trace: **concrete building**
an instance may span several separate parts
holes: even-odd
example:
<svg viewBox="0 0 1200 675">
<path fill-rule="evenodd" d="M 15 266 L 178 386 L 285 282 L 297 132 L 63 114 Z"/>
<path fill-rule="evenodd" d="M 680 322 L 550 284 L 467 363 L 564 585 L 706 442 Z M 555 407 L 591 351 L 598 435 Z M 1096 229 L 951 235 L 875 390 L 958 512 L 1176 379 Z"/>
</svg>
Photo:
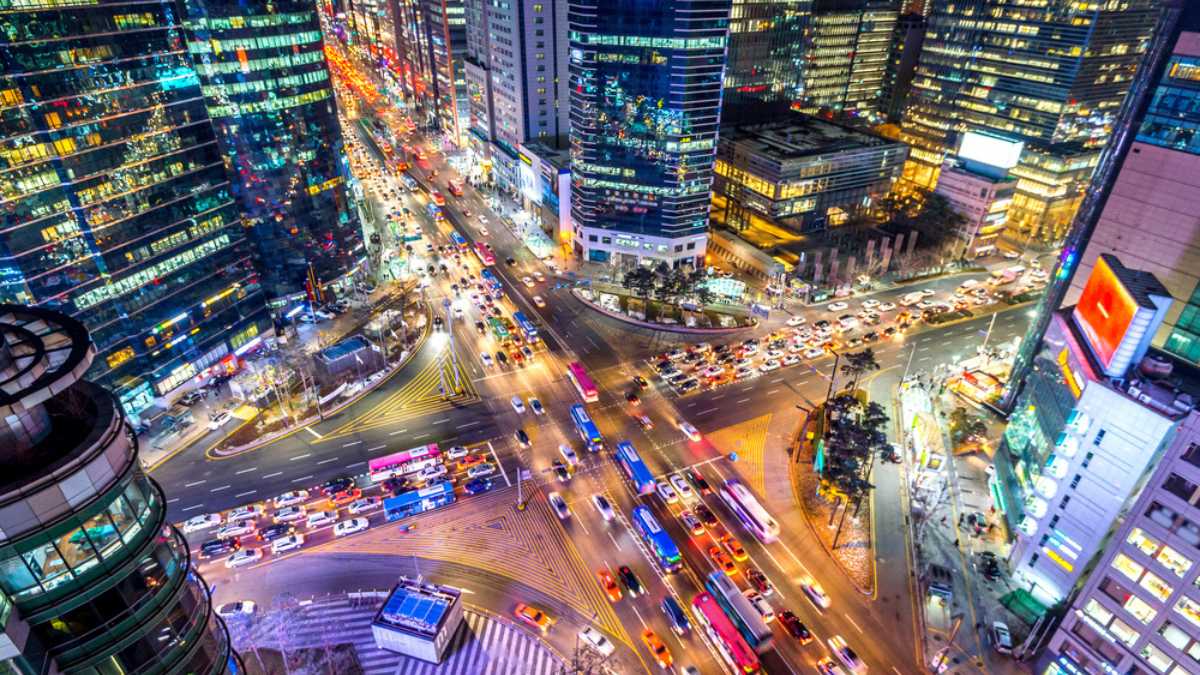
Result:
<svg viewBox="0 0 1200 675">
<path fill-rule="evenodd" d="M 1185 26 L 1165 67 L 1131 147 L 1117 173 L 1112 189 L 1079 262 L 1079 272 L 1074 276 L 1064 304 L 1074 303 L 1082 290 L 1082 284 L 1098 256 L 1105 253 L 1114 254 L 1127 264 L 1153 273 L 1178 301 L 1156 333 L 1153 344 L 1190 362 L 1200 365 L 1200 209 L 1200 134 L 1195 133 L 1200 126 L 1200 32 L 1192 32 Z"/>
<path fill-rule="evenodd" d="M 1191 397 L 1153 377 L 1158 361 L 1146 358 L 1154 331 L 1172 301 L 1153 275 L 1127 269 L 1115 257 L 1103 256 L 1094 270 L 1077 306 L 1060 311 L 1053 318 L 996 455 L 991 485 L 996 506 L 1003 512 L 1016 539 L 1010 556 L 1013 584 L 1047 607 L 1066 599 L 1089 571 L 1092 559 L 1102 551 L 1109 535 L 1153 471 L 1179 423 L 1192 413 Z"/>
<path fill-rule="evenodd" d="M 872 135 L 810 116 L 793 114 L 788 120 L 764 124 L 722 128 L 714 170 L 713 194 L 725 200 L 725 225 L 736 228 L 742 219 L 739 209 L 747 209 L 795 232 L 812 232 L 839 225 L 888 192 L 901 174 L 909 150 L 903 143 Z"/>
<path fill-rule="evenodd" d="M 40 308 L 0 304 L 0 459 L 5 467 L 0 492 L 0 671 L 15 673 L 162 673 L 172 675 L 216 675 L 246 672 L 231 645 L 224 623 L 214 611 L 208 586 L 195 570 L 185 538 L 167 519 L 166 499 L 160 487 L 141 469 L 137 439 L 112 392 L 81 378 L 97 353 L 84 325 L 66 315 Z"/>
<path fill-rule="evenodd" d="M 464 622 L 463 608 L 460 589 L 407 578 L 402 576 L 372 621 L 372 633 L 378 647 L 433 663 L 441 663 L 453 638 Z"/>
<path fill-rule="evenodd" d="M 973 132 L 968 132 L 962 136 L 956 155 L 945 162 L 935 192 L 947 199 L 951 208 L 965 219 L 955 235 L 963 242 L 960 255 L 970 258 L 996 253 L 996 243 L 1004 229 L 1016 186 L 1016 178 L 1009 173 L 1019 159 L 1023 146 L 1001 138 Z"/>
</svg>

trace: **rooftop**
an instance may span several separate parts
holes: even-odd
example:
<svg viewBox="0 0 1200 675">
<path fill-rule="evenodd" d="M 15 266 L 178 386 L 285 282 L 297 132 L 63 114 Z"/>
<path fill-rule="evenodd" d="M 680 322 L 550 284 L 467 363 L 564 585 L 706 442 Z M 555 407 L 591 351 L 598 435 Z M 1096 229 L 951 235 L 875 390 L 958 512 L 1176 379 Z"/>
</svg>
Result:
<svg viewBox="0 0 1200 675">
<path fill-rule="evenodd" d="M 449 587 L 402 578 L 394 589 L 377 615 L 373 623 L 431 638 L 437 634 L 449 610 L 459 599 L 459 590 Z"/>
<path fill-rule="evenodd" d="M 720 136 L 720 144 L 737 144 L 740 151 L 761 155 L 779 162 L 785 162 L 828 153 L 896 145 L 901 146 L 900 142 L 877 136 L 808 115 L 791 115 L 788 120 L 754 125 L 745 125 L 722 128 Z"/>
</svg>

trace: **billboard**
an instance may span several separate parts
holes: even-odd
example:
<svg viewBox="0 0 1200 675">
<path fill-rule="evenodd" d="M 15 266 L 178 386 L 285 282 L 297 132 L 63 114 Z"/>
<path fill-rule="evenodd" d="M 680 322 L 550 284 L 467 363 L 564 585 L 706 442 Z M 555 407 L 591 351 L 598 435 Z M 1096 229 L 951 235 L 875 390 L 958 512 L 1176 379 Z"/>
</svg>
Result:
<svg viewBox="0 0 1200 675">
<path fill-rule="evenodd" d="M 962 135 L 957 155 L 960 159 L 971 160 L 984 164 L 1004 169 L 1010 169 L 1018 163 L 1024 147 L 1024 142 L 973 132 L 967 132 Z"/>
<path fill-rule="evenodd" d="M 1102 255 L 1097 261 L 1080 297 L 1074 312 L 1076 321 L 1086 338 L 1093 353 L 1106 371 L 1112 364 L 1114 355 L 1124 339 L 1139 307 L 1136 300 L 1120 281 Z"/>
</svg>

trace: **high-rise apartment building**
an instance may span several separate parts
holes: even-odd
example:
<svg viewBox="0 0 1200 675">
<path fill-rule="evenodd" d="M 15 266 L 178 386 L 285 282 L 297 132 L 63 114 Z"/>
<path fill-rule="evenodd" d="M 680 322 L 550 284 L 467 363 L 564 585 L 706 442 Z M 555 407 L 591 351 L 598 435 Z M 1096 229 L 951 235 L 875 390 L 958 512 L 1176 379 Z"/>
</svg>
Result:
<svg viewBox="0 0 1200 675">
<path fill-rule="evenodd" d="M 724 78 L 723 124 L 766 121 L 761 119 L 741 119 L 730 115 L 736 115 L 736 109 L 746 103 L 763 102 L 784 102 L 789 104 L 802 98 L 806 31 L 812 11 L 813 0 L 774 0 L 766 3 L 753 0 L 733 0 L 731 9 L 728 60 Z"/>
<path fill-rule="evenodd" d="M 869 120 L 881 119 L 885 104 L 885 87 L 896 26 L 899 14 L 897 0 L 813 0 L 807 42 L 804 50 L 803 93 L 796 107 L 806 113 L 834 112 L 864 117 Z"/>
<path fill-rule="evenodd" d="M 571 193 L 575 253 L 587 260 L 625 267 L 662 262 L 674 266 L 703 264 L 714 156 L 716 149 L 731 0 L 570 0 L 569 9 L 572 186 Z"/>
<path fill-rule="evenodd" d="M 1109 253 L 1138 268 L 1154 273 L 1177 301 L 1155 336 L 1154 345 L 1193 363 L 1200 364 L 1200 217 L 1195 206 L 1200 203 L 1200 116 L 1200 32 L 1191 32 L 1185 26 L 1157 84 L 1131 147 L 1118 170 L 1112 190 L 1079 261 L 1079 268 L 1065 302 L 1074 302 L 1082 289 L 1082 282 L 1101 253 Z"/>
<path fill-rule="evenodd" d="M 57 308 L 88 325 L 97 353 L 90 375 L 114 389 L 126 410 L 137 413 L 161 395 L 211 368 L 220 368 L 271 326 L 235 196 L 187 48 L 180 7 L 170 1 L 153 3 L 11 7 L 0 15 L 0 28 L 7 39 L 0 47 L 0 243 L 0 300 Z"/>
<path fill-rule="evenodd" d="M 316 6 L 303 0 L 184 0 L 189 50 L 200 78 L 201 88 L 233 181 L 233 193 L 238 199 L 264 289 L 270 301 L 281 308 L 290 300 L 303 299 L 313 283 L 323 287 L 347 278 L 365 258 L 362 231 L 348 184 L 349 171 Z"/>
<path fill-rule="evenodd" d="M 85 326 L 64 314 L 40 308 L 0 304 L 0 457 L 5 473 L 0 486 L 0 671 L 15 673 L 68 673 L 87 675 L 152 672 L 173 675 L 214 675 L 244 672 L 221 619 L 214 613 L 209 587 L 196 572 L 184 537 L 167 519 L 166 500 L 161 489 L 141 468 L 136 437 L 111 392 L 81 377 L 96 353 Z"/>
<path fill-rule="evenodd" d="M 469 125 L 468 91 L 464 57 L 467 49 L 466 23 L 464 0 L 424 0 L 425 17 L 433 78 L 433 104 L 438 129 L 442 132 L 444 141 L 454 147 L 464 147 L 466 142 L 465 134 Z"/>
<path fill-rule="evenodd" d="M 1012 173 L 1019 179 L 1008 224 L 1011 236 L 1056 241 L 1063 239 L 1094 170 L 1100 150 L 1112 132 L 1120 107 L 1152 38 L 1162 0 L 1082 4 L 1065 0 L 1023 4 L 997 0 L 933 0 L 927 18 L 927 29 L 903 124 L 904 139 L 915 146 L 908 178 L 918 185 L 933 187 L 945 154 L 956 146 L 958 134 L 967 131 L 989 132 L 1025 142 L 1025 155 Z"/>
</svg>

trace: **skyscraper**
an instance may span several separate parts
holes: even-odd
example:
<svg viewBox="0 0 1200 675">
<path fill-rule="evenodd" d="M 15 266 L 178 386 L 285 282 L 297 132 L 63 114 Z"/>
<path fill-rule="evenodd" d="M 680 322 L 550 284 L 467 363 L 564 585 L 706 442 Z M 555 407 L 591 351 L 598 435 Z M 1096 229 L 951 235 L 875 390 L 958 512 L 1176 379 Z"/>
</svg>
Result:
<svg viewBox="0 0 1200 675">
<path fill-rule="evenodd" d="M 213 675 L 244 672 L 221 619 L 214 612 L 208 586 L 195 570 L 183 535 L 166 520 L 166 501 L 160 487 L 141 469 L 136 438 L 112 393 L 80 377 L 96 353 L 85 326 L 59 312 L 0 304 L 0 459 L 5 469 L 0 488 L 0 640 L 0 668 L 6 672 L 87 674 L 152 672 L 176 675 Z"/>
<path fill-rule="evenodd" d="M 60 309 L 87 324 L 98 352 L 90 375 L 113 388 L 126 409 L 137 413 L 162 394 L 211 368 L 220 368 L 270 326 L 257 273 L 195 70 L 189 61 L 179 7 L 170 1 L 134 5 L 110 4 L 8 9 L 0 15 L 5 42 L 0 48 L 0 102 L 0 300 Z"/>
<path fill-rule="evenodd" d="M 910 180 L 932 188 L 945 153 L 955 147 L 958 134 L 965 131 L 985 131 L 1026 142 L 1025 156 L 1012 173 L 1019 179 L 1008 226 L 1012 236 L 1061 241 L 1076 211 L 1134 75 L 1153 36 L 1161 0 L 1081 4 L 1064 0 L 1025 4 L 996 0 L 933 0 L 927 18 L 928 24 L 903 126 L 904 139 L 915 146 Z"/>
<path fill-rule="evenodd" d="M 763 122 L 762 119 L 741 119 L 726 113 L 744 104 L 762 101 L 791 103 L 800 99 L 803 89 L 805 39 L 813 0 L 775 0 L 768 2 L 749 0 L 733 0 L 731 11 L 728 59 L 724 81 L 723 124 Z"/>
<path fill-rule="evenodd" d="M 199 75 L 206 104 L 233 179 L 233 186 L 252 241 L 263 288 L 272 302 L 282 307 L 289 300 L 303 298 L 313 282 L 321 286 L 347 278 L 365 256 L 358 215 L 347 185 L 349 171 L 315 3 L 299 0 L 184 0 L 189 50 Z"/>
<path fill-rule="evenodd" d="M 465 134 L 469 124 L 469 108 L 464 56 L 467 46 L 464 0 L 423 0 L 426 14 L 425 23 L 427 29 L 433 80 L 433 102 L 436 118 L 437 128 L 443 133 L 443 139 L 456 147 L 463 147 L 466 141 Z"/>
<path fill-rule="evenodd" d="M 714 158 L 718 129 L 731 0 L 570 0 L 569 11 L 571 116 L 572 204 L 576 255 L 591 261 L 626 267 L 663 262 L 673 266 L 703 264 Z"/>
<path fill-rule="evenodd" d="M 879 119 L 885 106 L 884 89 L 898 16 L 898 2 L 894 0 L 813 0 L 810 27 L 804 52 L 803 79 L 803 94 L 796 107 L 811 114 L 826 111 L 845 113 L 870 119 Z"/>
</svg>

